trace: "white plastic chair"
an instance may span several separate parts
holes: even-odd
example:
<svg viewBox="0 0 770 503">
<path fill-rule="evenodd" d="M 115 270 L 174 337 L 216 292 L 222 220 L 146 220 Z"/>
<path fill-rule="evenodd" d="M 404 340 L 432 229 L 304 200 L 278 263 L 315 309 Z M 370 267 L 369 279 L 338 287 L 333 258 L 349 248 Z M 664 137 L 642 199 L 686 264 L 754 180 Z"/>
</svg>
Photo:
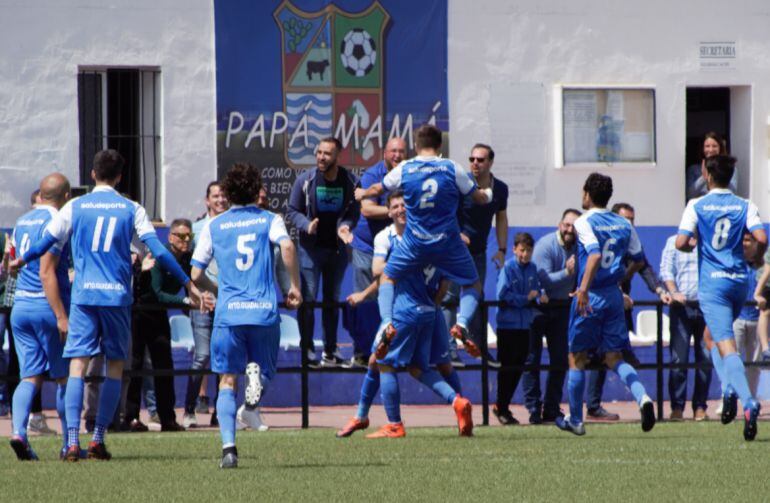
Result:
<svg viewBox="0 0 770 503">
<path fill-rule="evenodd" d="M 298 323 L 296 319 L 286 314 L 280 314 L 280 330 L 281 334 L 280 341 L 280 345 L 282 349 L 287 350 L 293 347 L 299 348 L 301 340 Z"/>
<path fill-rule="evenodd" d="M 194 347 L 194 341 L 192 325 L 189 317 L 181 314 L 172 316 L 169 319 L 171 335 L 171 344 L 172 348 L 183 348 L 190 352 Z"/>
<path fill-rule="evenodd" d="M 636 328 L 636 333 L 631 335 L 631 339 L 632 345 L 653 345 L 657 340 L 657 313 L 653 310 L 644 310 L 637 313 Z M 664 346 L 668 346 L 670 339 L 670 321 L 667 314 L 662 313 L 662 322 L 663 342 Z"/>
</svg>

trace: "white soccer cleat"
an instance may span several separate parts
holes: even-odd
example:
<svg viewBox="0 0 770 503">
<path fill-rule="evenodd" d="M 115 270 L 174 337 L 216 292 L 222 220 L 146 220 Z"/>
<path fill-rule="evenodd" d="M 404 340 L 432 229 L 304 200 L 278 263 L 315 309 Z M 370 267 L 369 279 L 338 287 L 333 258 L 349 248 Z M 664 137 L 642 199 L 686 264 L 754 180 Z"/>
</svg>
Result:
<svg viewBox="0 0 770 503">
<path fill-rule="evenodd" d="M 237 412 L 236 419 L 236 430 L 242 430 L 248 428 L 256 431 L 263 432 L 268 431 L 269 426 L 264 423 L 259 408 L 252 409 L 248 409 L 245 405 L 241 405 Z"/>
<path fill-rule="evenodd" d="M 247 382 L 247 386 L 245 390 L 245 405 L 253 409 L 258 405 L 262 395 L 263 387 L 261 380 L 261 370 L 259 364 L 252 362 L 247 365 L 245 373 Z"/>
</svg>

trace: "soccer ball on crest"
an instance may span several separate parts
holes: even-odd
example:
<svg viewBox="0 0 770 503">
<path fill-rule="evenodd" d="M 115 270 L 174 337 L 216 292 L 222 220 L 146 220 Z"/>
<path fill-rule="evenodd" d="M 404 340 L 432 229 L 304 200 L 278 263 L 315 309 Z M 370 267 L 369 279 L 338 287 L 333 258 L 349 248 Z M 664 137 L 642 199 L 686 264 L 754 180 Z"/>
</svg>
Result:
<svg viewBox="0 0 770 503">
<path fill-rule="evenodd" d="M 348 73 L 356 77 L 363 77 L 369 73 L 374 67 L 377 55 L 375 42 L 367 31 L 359 28 L 355 28 L 347 32 L 341 44 L 340 51 L 340 56 L 342 64 Z"/>
</svg>

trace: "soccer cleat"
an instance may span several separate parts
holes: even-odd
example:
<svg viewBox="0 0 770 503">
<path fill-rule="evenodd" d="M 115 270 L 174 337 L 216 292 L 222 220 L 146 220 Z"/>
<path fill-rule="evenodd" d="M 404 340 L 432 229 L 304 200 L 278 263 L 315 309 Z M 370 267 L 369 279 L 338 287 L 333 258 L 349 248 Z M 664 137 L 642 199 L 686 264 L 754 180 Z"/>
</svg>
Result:
<svg viewBox="0 0 770 503">
<path fill-rule="evenodd" d="M 375 351 L 375 355 L 376 359 L 380 360 L 384 358 L 387 354 L 389 349 L 389 345 L 395 337 L 397 332 L 394 326 L 389 322 L 381 332 L 380 339 Z"/>
<path fill-rule="evenodd" d="M 105 443 L 98 443 L 93 441 L 89 443 L 87 451 L 87 459 L 91 459 L 108 461 L 112 458 L 111 454 L 107 451 Z M 69 455 L 69 449 L 68 452 Z"/>
<path fill-rule="evenodd" d="M 234 446 L 224 449 L 223 450 L 223 455 L 219 465 L 220 469 L 233 469 L 238 467 L 238 461 L 237 450 Z"/>
<path fill-rule="evenodd" d="M 467 329 L 463 327 L 456 323 L 450 330 L 450 335 L 454 338 L 462 342 L 465 349 L 467 353 L 471 356 L 475 358 L 481 357 L 481 352 L 477 345 L 473 341 L 468 338 L 468 333 Z"/>
<path fill-rule="evenodd" d="M 585 435 L 585 428 L 583 422 L 576 424 L 578 425 L 572 423 L 569 416 L 557 417 L 554 423 L 556 427 L 561 430 L 570 432 L 578 436 Z"/>
<path fill-rule="evenodd" d="M 645 395 L 642 400 L 642 403 L 640 407 L 641 419 L 641 427 L 644 432 L 648 432 L 653 429 L 656 422 L 654 407 L 652 400 L 647 396 Z"/>
<path fill-rule="evenodd" d="M 399 422 L 394 424 L 390 423 L 384 425 L 377 431 L 373 433 L 366 435 L 366 439 L 389 438 L 401 438 L 407 436 L 404 428 L 403 423 Z"/>
<path fill-rule="evenodd" d="M 56 432 L 49 427 L 46 421 L 45 415 L 44 417 L 42 413 L 31 413 L 29 417 L 28 428 L 29 432 L 36 433 L 40 435 L 56 435 Z"/>
<path fill-rule="evenodd" d="M 730 388 L 724 393 L 723 398 L 722 409 L 720 417 L 722 424 L 726 425 L 732 422 L 737 415 L 737 402 L 738 398 L 736 393 Z"/>
<path fill-rule="evenodd" d="M 87 451 L 78 447 L 80 446 L 71 446 L 69 447 L 61 447 L 59 455 L 59 459 L 63 461 L 77 461 L 80 459 L 87 459 Z M 68 455 L 70 452 L 72 450 L 72 459 L 68 459 Z"/>
<path fill-rule="evenodd" d="M 453 402 L 452 406 L 455 412 L 458 424 L 459 435 L 462 436 L 469 437 L 473 436 L 473 431 L 472 408 L 471 402 L 467 399 L 457 395 Z"/>
<path fill-rule="evenodd" d="M 263 432 L 268 431 L 269 427 L 268 425 L 264 424 L 259 408 L 250 409 L 244 405 L 241 405 L 236 414 L 236 428 L 239 430 L 249 428 L 255 431 Z"/>
<path fill-rule="evenodd" d="M 760 413 L 761 405 L 757 401 L 753 399 L 749 401 L 749 405 L 744 410 L 744 429 L 743 433 L 745 441 L 753 441 L 757 434 L 757 421 Z"/>
<path fill-rule="evenodd" d="M 10 440 L 10 445 L 16 455 L 18 460 L 23 461 L 38 461 L 39 458 L 26 440 L 18 435 L 13 435 Z"/>
<path fill-rule="evenodd" d="M 247 382 L 248 383 L 245 390 L 245 405 L 251 409 L 255 408 L 259 403 L 262 396 L 263 386 L 261 379 L 261 370 L 259 364 L 255 362 L 252 362 L 247 365 L 245 373 Z"/>
<path fill-rule="evenodd" d="M 501 409 L 495 404 L 492 409 L 493 415 L 497 418 L 501 425 L 506 426 L 519 424 L 519 422 L 512 414 L 509 409 Z"/>
<path fill-rule="evenodd" d="M 197 427 L 197 418 L 195 413 L 189 414 L 190 413 L 185 413 L 183 417 L 183 426 L 186 428 L 193 428 Z"/>
<path fill-rule="evenodd" d="M 360 430 L 364 430 L 368 428 L 370 423 L 368 418 L 362 419 L 356 417 L 352 417 L 347 423 L 344 427 L 336 432 L 336 438 L 345 438 L 349 437 L 356 431 Z"/>
</svg>

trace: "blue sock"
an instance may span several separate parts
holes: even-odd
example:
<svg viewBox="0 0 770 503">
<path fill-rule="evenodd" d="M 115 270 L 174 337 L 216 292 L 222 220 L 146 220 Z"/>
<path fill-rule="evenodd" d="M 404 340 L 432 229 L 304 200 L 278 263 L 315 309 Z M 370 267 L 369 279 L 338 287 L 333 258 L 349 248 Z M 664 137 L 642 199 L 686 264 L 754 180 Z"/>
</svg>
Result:
<svg viewBox="0 0 770 503">
<path fill-rule="evenodd" d="M 469 287 L 463 289 L 460 296 L 459 307 L 457 318 L 457 323 L 461 326 L 467 328 L 469 325 L 470 321 L 473 317 L 478 306 L 480 298 L 479 292 L 475 288 Z"/>
<path fill-rule="evenodd" d="M 443 376 L 444 380 L 452 387 L 456 394 L 462 395 L 462 387 L 458 372 L 452 367 L 450 374 L 446 376 Z"/>
<path fill-rule="evenodd" d="M 372 403 L 380 386 L 380 372 L 369 367 L 362 383 L 359 402 L 356 417 L 360 419 L 366 419 Z"/>
<path fill-rule="evenodd" d="M 387 417 L 389 422 L 394 424 L 401 422 L 400 409 L 400 395 L 398 377 L 395 372 L 381 372 L 380 377 L 381 382 L 380 391 Z"/>
<path fill-rule="evenodd" d="M 69 377 L 66 385 L 65 400 L 65 411 L 68 435 L 68 446 L 79 445 L 79 436 L 80 420 L 83 404 L 84 382 L 82 378 L 76 377 Z"/>
<path fill-rule="evenodd" d="M 568 373 L 568 393 L 570 408 L 570 422 L 576 425 L 583 422 L 583 400 L 585 388 L 585 371 L 573 369 L 570 369 Z"/>
<path fill-rule="evenodd" d="M 728 381 L 727 377 L 725 373 L 723 360 L 719 352 L 719 349 L 715 343 L 710 351 L 710 353 L 713 367 L 716 372 L 720 382 L 722 392 L 723 396 L 727 390 L 728 385 Z"/>
<path fill-rule="evenodd" d="M 26 440 L 27 436 L 27 425 L 32 403 L 37 390 L 35 385 L 29 381 L 22 380 L 17 386 L 12 398 L 12 419 L 13 435 L 17 435 Z"/>
<path fill-rule="evenodd" d="M 56 394 L 56 408 L 60 419 L 62 432 L 62 447 L 65 448 L 67 447 L 67 426 L 66 417 L 65 398 L 66 384 L 57 385 Z"/>
<path fill-rule="evenodd" d="M 744 408 L 750 406 L 754 399 L 751 393 L 746 376 L 744 365 L 740 357 L 737 353 L 733 353 L 726 355 L 723 359 L 725 374 L 729 383 L 737 394 Z"/>
<path fill-rule="evenodd" d="M 421 373 L 418 379 L 419 381 L 427 386 L 439 396 L 444 399 L 447 403 L 451 405 L 457 394 L 453 388 L 446 382 L 438 372 L 432 369 L 430 369 Z"/>
<path fill-rule="evenodd" d="M 106 377 L 101 387 L 94 434 L 92 441 L 100 443 L 104 441 L 104 435 L 108 426 L 113 422 L 116 410 L 120 402 L 121 396 L 122 379 L 117 379 Z"/>
<path fill-rule="evenodd" d="M 382 282 L 379 287 L 378 298 L 378 306 L 382 323 L 391 323 L 392 317 L 394 294 L 394 284 L 390 282 Z"/>
<path fill-rule="evenodd" d="M 614 370 L 619 376 L 626 386 L 629 388 L 638 404 L 641 405 L 643 397 L 646 395 L 646 390 L 641 382 L 635 369 L 629 364 L 623 361 L 620 361 Z"/>
<path fill-rule="evenodd" d="M 216 410 L 219 422 L 221 439 L 224 448 L 235 446 L 236 418 L 236 400 L 235 391 L 230 388 L 221 388 L 218 397 L 216 404 Z"/>
</svg>

